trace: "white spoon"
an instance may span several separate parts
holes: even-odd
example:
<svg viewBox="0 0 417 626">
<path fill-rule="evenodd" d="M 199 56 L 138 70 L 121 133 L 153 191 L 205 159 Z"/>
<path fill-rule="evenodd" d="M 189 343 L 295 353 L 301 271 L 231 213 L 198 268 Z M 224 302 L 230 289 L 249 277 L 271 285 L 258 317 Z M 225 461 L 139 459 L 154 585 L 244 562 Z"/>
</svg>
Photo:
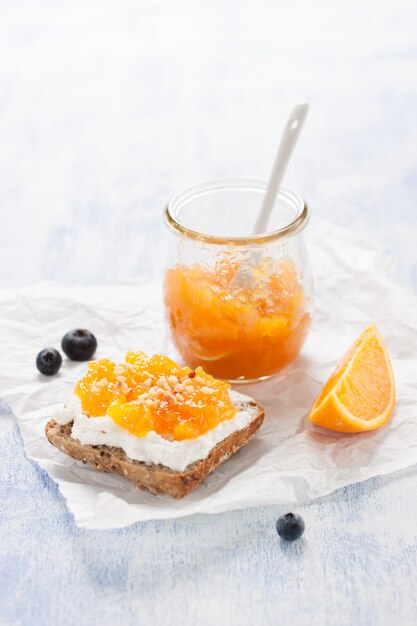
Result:
<svg viewBox="0 0 417 626">
<path fill-rule="evenodd" d="M 306 101 L 295 106 L 290 115 L 284 130 L 272 170 L 255 226 L 253 233 L 255 235 L 263 233 L 267 231 L 269 219 L 273 208 L 285 173 L 294 148 L 301 132 L 309 109 L 309 105 Z"/>
</svg>

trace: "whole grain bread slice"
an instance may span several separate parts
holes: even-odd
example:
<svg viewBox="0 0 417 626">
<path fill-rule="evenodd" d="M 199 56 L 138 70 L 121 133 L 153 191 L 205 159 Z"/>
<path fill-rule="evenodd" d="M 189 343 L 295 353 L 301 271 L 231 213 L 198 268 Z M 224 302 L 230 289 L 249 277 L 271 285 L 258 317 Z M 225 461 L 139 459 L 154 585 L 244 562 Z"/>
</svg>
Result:
<svg viewBox="0 0 417 626">
<path fill-rule="evenodd" d="M 61 426 L 52 419 L 47 423 L 45 429 L 46 435 L 51 444 L 73 458 L 88 464 L 95 469 L 121 475 L 138 487 L 156 494 L 166 493 L 176 499 L 183 498 L 198 486 L 201 481 L 219 465 L 226 460 L 234 453 L 249 442 L 259 429 L 264 419 L 264 409 L 262 405 L 254 400 L 235 402 L 237 410 L 250 410 L 254 417 L 247 426 L 234 432 L 212 448 L 206 457 L 189 465 L 181 473 L 164 466 L 146 463 L 130 459 L 121 448 L 111 447 L 104 445 L 92 445 L 82 444 L 71 436 L 72 422 Z"/>
</svg>

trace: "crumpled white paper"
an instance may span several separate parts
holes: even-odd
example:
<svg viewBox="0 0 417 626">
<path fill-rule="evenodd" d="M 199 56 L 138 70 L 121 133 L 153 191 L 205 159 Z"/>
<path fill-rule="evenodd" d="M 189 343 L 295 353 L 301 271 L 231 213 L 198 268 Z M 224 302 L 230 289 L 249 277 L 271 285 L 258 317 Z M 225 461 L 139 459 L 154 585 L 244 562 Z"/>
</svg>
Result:
<svg viewBox="0 0 417 626">
<path fill-rule="evenodd" d="M 50 445 L 44 434 L 45 423 L 67 396 L 87 366 L 66 360 L 58 376 L 50 379 L 37 374 L 35 358 L 38 351 L 49 345 L 58 347 L 63 333 L 74 327 L 86 326 L 95 333 L 99 343 L 97 357 L 121 358 L 128 349 L 139 349 L 149 352 L 173 353 L 164 324 L 160 284 L 124 285 L 100 287 L 65 287 L 54 285 L 40 285 L 15 291 L 0 291 L 1 334 L 0 339 L 0 396 L 13 407 L 21 430 L 27 455 L 38 462 L 58 484 L 79 526 L 91 528 L 117 528 L 142 520 L 172 518 L 199 513 L 213 513 L 268 503 L 290 504 L 327 494 L 343 486 L 417 463 L 417 298 L 387 278 L 389 264 L 384 256 L 370 249 L 355 237 L 327 223 L 317 220 L 307 228 L 307 240 L 316 283 L 316 309 L 312 329 L 301 355 L 293 365 L 273 380 L 255 385 L 239 386 L 239 390 L 252 396 L 265 405 L 267 414 L 263 427 L 253 441 L 223 464 L 184 500 L 176 501 L 167 496 L 155 496 L 139 490 L 120 477 L 94 471 L 66 456 Z M 318 429 L 303 419 L 310 405 L 338 361 L 363 328 L 372 321 L 376 322 L 389 348 L 397 384 L 397 406 L 391 422 L 377 431 L 354 435 L 337 434 Z"/>
</svg>

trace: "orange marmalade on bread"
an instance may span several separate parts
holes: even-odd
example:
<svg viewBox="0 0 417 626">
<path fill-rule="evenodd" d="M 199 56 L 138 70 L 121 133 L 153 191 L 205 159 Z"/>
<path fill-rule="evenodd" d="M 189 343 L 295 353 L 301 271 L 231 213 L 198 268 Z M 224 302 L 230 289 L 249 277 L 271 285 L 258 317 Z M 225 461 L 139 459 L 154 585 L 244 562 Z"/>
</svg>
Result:
<svg viewBox="0 0 417 626">
<path fill-rule="evenodd" d="M 212 268 L 203 264 L 179 265 L 167 270 L 165 280 L 165 302 L 173 341 L 187 363 L 193 367 L 203 364 L 205 369 L 216 377 L 230 380 L 262 378 L 276 373 L 296 358 L 304 342 L 312 319 L 306 307 L 307 300 L 294 262 L 288 255 L 277 259 L 265 257 L 260 260 L 255 258 L 253 263 L 243 262 L 232 253 L 225 253 Z"/>
<path fill-rule="evenodd" d="M 81 400 L 83 412 L 91 418 L 107 414 L 119 425 L 134 435 L 141 438 L 149 432 L 154 431 L 167 439 L 178 440 L 195 438 L 207 432 L 223 421 L 234 417 L 237 412 L 229 397 L 230 384 L 215 379 L 200 367 L 193 371 L 187 367 L 182 367 L 167 357 L 156 355 L 149 357 L 142 352 L 128 352 L 124 363 L 117 364 L 107 358 L 90 362 L 86 375 L 76 384 L 75 393 Z"/>
</svg>

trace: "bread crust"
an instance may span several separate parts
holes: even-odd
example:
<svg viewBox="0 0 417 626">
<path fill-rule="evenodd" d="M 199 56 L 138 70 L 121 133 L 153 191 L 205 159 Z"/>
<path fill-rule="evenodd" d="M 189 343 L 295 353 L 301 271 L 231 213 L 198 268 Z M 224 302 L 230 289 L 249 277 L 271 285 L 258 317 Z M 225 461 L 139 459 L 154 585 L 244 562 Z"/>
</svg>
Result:
<svg viewBox="0 0 417 626">
<path fill-rule="evenodd" d="M 187 495 L 199 485 L 201 481 L 219 465 L 226 460 L 235 452 L 250 441 L 262 424 L 264 417 L 264 408 L 260 403 L 250 400 L 246 404 L 257 408 L 257 412 L 252 421 L 244 428 L 234 432 L 216 445 L 206 457 L 187 466 L 185 470 L 181 472 L 175 471 L 165 466 L 152 464 L 130 459 L 121 448 L 102 445 L 93 445 L 83 444 L 71 437 L 72 422 L 65 425 L 60 425 L 53 420 L 48 421 L 45 428 L 46 435 L 51 444 L 74 459 L 87 463 L 95 469 L 106 472 L 119 474 L 140 488 L 156 494 L 161 494 L 165 493 L 176 499 L 180 499 Z"/>
</svg>

